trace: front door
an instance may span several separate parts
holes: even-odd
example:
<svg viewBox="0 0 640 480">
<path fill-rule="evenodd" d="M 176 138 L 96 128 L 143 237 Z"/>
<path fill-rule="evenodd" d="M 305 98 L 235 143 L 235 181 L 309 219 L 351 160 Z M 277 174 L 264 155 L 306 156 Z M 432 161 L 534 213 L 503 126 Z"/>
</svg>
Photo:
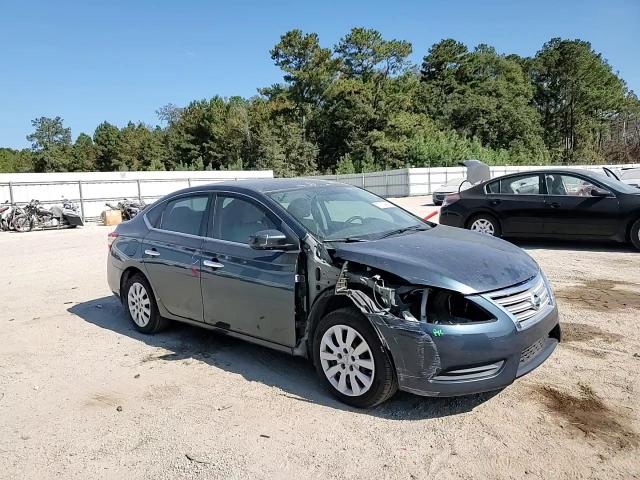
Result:
<svg viewBox="0 0 640 480">
<path fill-rule="evenodd" d="M 261 230 L 273 229 L 285 231 L 279 219 L 262 204 L 246 196 L 225 193 L 217 195 L 213 217 L 210 223 L 208 237 L 204 242 L 202 250 L 202 293 L 205 321 L 219 327 L 250 336 L 291 347 L 296 344 L 295 323 L 295 297 L 298 251 L 275 251 L 255 250 L 248 246 L 249 236 Z"/>
<path fill-rule="evenodd" d="M 209 199 L 208 194 L 193 194 L 172 200 L 164 208 L 156 228 L 152 228 L 145 238 L 143 244 L 143 263 L 155 293 L 161 303 L 171 314 L 198 321 L 203 321 L 203 308 L 200 281 L 200 260 L 203 235 L 206 224 Z"/>
<path fill-rule="evenodd" d="M 547 194 L 545 198 L 545 233 L 551 235 L 573 235 L 610 237 L 616 233 L 619 225 L 618 211 L 618 201 L 614 194 L 603 197 L 592 196 L 591 191 L 600 187 L 596 186 L 588 180 L 579 176 L 567 174 L 550 173 L 545 175 Z"/>
</svg>

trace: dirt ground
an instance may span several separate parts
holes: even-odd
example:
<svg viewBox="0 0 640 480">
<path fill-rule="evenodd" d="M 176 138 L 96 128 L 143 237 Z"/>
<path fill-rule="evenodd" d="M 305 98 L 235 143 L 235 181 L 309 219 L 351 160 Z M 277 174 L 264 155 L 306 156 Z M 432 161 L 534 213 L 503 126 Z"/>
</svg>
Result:
<svg viewBox="0 0 640 480">
<path fill-rule="evenodd" d="M 0 232 L 0 479 L 76 479 L 347 478 L 352 479 L 479 478 L 589 478 L 628 479 L 640 477 L 640 333 L 640 254 L 618 245 L 520 244 L 543 266 L 555 288 L 563 323 L 564 341 L 545 364 L 500 393 L 453 399 L 429 399 L 401 393 L 379 408 L 363 412 L 342 405 L 327 395 L 307 362 L 193 327 L 177 325 L 156 336 L 139 335 L 130 326 L 117 300 L 111 296 L 105 280 L 107 227 L 90 226 L 81 229 L 17 234 Z"/>
</svg>

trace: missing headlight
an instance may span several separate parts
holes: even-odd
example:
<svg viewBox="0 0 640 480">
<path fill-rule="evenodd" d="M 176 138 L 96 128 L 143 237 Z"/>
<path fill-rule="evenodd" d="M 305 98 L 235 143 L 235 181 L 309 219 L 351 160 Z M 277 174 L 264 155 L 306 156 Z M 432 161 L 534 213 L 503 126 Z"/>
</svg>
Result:
<svg viewBox="0 0 640 480">
<path fill-rule="evenodd" d="M 495 319 L 492 315 L 475 303 L 468 299 L 460 293 L 446 290 L 435 289 L 431 291 L 426 304 L 426 321 L 435 324 L 445 324 L 450 325 L 491 321 Z"/>
</svg>

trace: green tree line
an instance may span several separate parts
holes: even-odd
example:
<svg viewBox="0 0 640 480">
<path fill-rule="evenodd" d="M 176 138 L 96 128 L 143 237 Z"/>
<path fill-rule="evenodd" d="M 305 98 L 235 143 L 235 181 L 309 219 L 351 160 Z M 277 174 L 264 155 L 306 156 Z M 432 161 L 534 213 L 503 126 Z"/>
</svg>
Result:
<svg viewBox="0 0 640 480">
<path fill-rule="evenodd" d="M 255 97 L 214 98 L 193 101 L 187 106 L 166 105 L 158 110 L 159 126 L 131 122 L 121 128 L 107 122 L 100 123 L 91 136 L 82 132 L 75 141 L 60 117 L 33 119 L 33 133 L 27 136 L 33 147 L 24 150 L 0 149 L 0 171 L 62 171 L 272 169 L 280 177 L 332 172 L 347 173 L 411 166 L 447 166 L 472 157 L 494 164 L 542 164 L 623 163 L 640 161 L 640 101 L 589 42 L 555 38 L 544 44 L 533 58 L 500 53 L 485 43 L 472 48 L 448 38 L 429 47 L 420 66 L 408 61 L 414 49 L 408 41 L 387 39 L 373 29 L 354 28 L 331 48 L 322 46 L 317 34 L 293 30 L 285 33 L 270 52 L 272 61 L 283 71 L 283 82 L 259 89 Z"/>
</svg>

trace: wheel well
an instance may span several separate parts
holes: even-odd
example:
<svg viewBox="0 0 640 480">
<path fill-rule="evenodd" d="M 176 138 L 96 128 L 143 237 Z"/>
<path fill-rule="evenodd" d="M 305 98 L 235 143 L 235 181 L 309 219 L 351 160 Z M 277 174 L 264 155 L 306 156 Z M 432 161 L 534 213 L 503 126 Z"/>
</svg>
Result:
<svg viewBox="0 0 640 480">
<path fill-rule="evenodd" d="M 312 306 L 309 316 L 307 318 L 308 325 L 306 330 L 307 334 L 307 347 L 308 357 L 313 361 L 311 352 L 313 341 L 313 337 L 315 333 L 315 329 L 319 321 L 325 316 L 331 312 L 346 307 L 351 307 L 356 308 L 351 300 L 346 295 L 336 295 L 334 292 L 334 287 L 331 287 L 320 294 L 320 295 Z"/>
<path fill-rule="evenodd" d="M 635 216 L 637 217 L 632 217 L 630 221 L 628 223 L 625 234 L 626 236 L 625 240 L 627 241 L 631 241 L 631 231 L 633 227 L 637 221 L 640 221 L 640 216 Z"/>
<path fill-rule="evenodd" d="M 127 267 L 123 272 L 121 276 L 120 283 L 120 296 L 122 299 L 124 292 L 123 293 L 124 287 L 129 278 L 136 274 L 141 274 L 146 280 L 146 277 L 142 271 L 136 267 Z"/>
</svg>

